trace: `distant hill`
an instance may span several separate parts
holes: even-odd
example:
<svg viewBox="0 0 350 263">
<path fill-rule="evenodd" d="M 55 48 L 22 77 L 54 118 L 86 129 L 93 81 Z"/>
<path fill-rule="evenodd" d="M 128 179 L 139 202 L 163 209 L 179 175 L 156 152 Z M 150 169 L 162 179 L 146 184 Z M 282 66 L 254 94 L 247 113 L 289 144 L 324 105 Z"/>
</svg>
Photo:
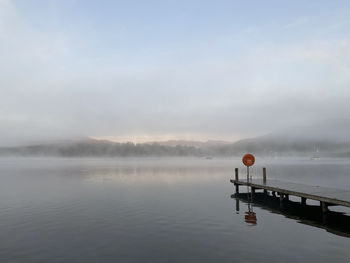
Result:
<svg viewBox="0 0 350 263">
<path fill-rule="evenodd" d="M 317 151 L 320 155 L 337 157 L 344 156 L 350 156 L 350 121 L 347 119 L 341 119 L 337 120 L 327 121 L 311 125 L 297 127 L 293 127 L 266 135 L 254 138 L 241 140 L 231 145 L 235 153 L 241 154 L 245 152 L 251 152 L 262 155 L 282 156 L 301 155 L 311 155 Z"/>
<path fill-rule="evenodd" d="M 151 144 L 135 144 L 130 142 L 126 143 L 118 143 L 107 141 L 92 140 L 67 141 L 61 142 L 48 143 L 17 147 L 4 147 L 0 148 L 0 156 L 50 156 L 73 157 L 117 157 L 140 156 L 201 156 L 202 154 L 199 148 L 187 146 L 177 146 L 173 147 L 160 145 L 155 143 Z"/>
<path fill-rule="evenodd" d="M 251 152 L 262 155 L 267 156 L 290 156 L 311 155 L 316 152 L 323 156 L 331 156 L 335 157 L 344 156 L 350 151 L 350 142 L 345 142 L 335 141 L 316 139 L 298 139 L 287 137 L 279 137 L 267 136 L 258 138 L 242 140 L 235 143 L 232 146 L 235 152 L 241 154 L 247 152 Z"/>
<path fill-rule="evenodd" d="M 245 153 L 249 152 L 263 156 L 311 156 L 317 151 L 320 156 L 343 157 L 350 157 L 350 121 L 342 120 L 312 126 L 300 127 L 296 127 L 262 136 L 238 141 L 233 143 L 224 141 L 208 141 L 204 142 L 198 141 L 174 140 L 158 142 L 151 142 L 139 144 L 129 143 L 118 143 L 105 140 L 98 140 L 87 138 L 80 138 L 82 139 L 38 143 L 32 145 L 16 147 L 4 147 L 0 148 L 0 156 L 7 156 L 11 155 L 20 156 L 53 156 L 72 157 L 77 156 L 86 157 L 90 156 L 111 157 L 138 156 L 196 156 L 200 157 L 209 156 L 240 156 Z"/>
<path fill-rule="evenodd" d="M 183 146 L 194 147 L 198 148 L 214 146 L 223 145 L 228 145 L 232 144 L 232 142 L 217 140 L 209 140 L 204 142 L 202 141 L 179 140 L 178 140 L 169 140 L 165 141 L 159 141 L 147 142 L 144 144 L 157 144 L 165 146 L 169 146 L 173 147 L 178 146 Z"/>
</svg>

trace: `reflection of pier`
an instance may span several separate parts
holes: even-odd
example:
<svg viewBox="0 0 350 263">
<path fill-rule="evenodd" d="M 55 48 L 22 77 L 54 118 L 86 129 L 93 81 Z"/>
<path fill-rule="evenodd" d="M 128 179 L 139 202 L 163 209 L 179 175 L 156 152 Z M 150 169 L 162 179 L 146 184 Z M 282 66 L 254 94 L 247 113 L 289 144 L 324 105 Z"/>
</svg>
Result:
<svg viewBox="0 0 350 263">
<path fill-rule="evenodd" d="M 254 205 L 270 212 L 283 215 L 288 218 L 294 219 L 301 223 L 312 226 L 324 229 L 329 232 L 340 236 L 349 237 L 350 239 L 350 217 L 342 213 L 338 212 L 328 211 L 325 216 L 319 206 L 314 206 L 302 204 L 298 202 L 293 202 L 289 200 L 283 200 L 283 205 L 281 206 L 279 197 L 277 197 L 263 193 L 255 193 L 253 201 Z M 250 194 L 244 193 L 237 193 L 231 196 L 231 197 L 236 199 L 236 211 L 240 211 L 239 202 L 243 202 L 250 205 Z"/>
</svg>

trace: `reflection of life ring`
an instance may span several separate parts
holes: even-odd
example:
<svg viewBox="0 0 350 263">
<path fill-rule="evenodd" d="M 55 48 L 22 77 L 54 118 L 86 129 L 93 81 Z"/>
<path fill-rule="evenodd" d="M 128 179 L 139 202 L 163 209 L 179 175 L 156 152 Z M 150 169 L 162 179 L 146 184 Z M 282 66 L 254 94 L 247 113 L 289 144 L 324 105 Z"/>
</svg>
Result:
<svg viewBox="0 0 350 263">
<path fill-rule="evenodd" d="M 246 212 L 245 218 L 245 222 L 252 225 L 256 225 L 257 224 L 257 220 L 256 213 L 254 212 Z"/>
<path fill-rule="evenodd" d="M 246 167 L 247 165 L 248 167 L 253 165 L 255 162 L 255 157 L 251 154 L 245 154 L 242 159 L 242 161 Z"/>
</svg>

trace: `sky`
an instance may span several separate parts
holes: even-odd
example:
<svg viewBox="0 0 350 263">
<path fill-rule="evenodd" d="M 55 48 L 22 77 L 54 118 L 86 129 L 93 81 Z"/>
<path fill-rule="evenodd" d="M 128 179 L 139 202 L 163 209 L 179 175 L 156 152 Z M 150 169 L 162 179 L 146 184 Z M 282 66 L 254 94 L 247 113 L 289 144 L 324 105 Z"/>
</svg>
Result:
<svg viewBox="0 0 350 263">
<path fill-rule="evenodd" d="M 171 0 L 155 1 L 24 0 L 0 0 L 0 147 L 49 140 L 89 137 L 103 139 L 138 142 L 173 139 L 186 140 L 225 140 L 232 141 L 267 134 L 273 131 L 341 119 L 350 120 L 350 1 L 297 1 L 239 1 Z"/>
</svg>

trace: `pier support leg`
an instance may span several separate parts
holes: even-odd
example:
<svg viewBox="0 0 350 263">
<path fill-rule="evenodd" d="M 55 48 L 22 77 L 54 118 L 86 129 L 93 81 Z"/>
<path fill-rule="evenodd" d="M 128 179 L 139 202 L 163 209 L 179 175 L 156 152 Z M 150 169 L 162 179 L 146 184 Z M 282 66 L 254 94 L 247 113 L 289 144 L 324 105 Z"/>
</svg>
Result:
<svg viewBox="0 0 350 263">
<path fill-rule="evenodd" d="M 238 198 L 236 198 L 236 212 L 239 212 L 240 210 L 240 202 Z"/>
<path fill-rule="evenodd" d="M 272 191 L 272 194 L 275 198 L 276 196 L 276 192 L 274 191 Z"/>
<path fill-rule="evenodd" d="M 306 205 L 306 198 L 305 197 L 301 197 L 301 203 L 302 205 Z"/>
<path fill-rule="evenodd" d="M 266 196 L 267 194 L 267 190 L 263 189 L 265 190 L 263 191 Z"/>
<path fill-rule="evenodd" d="M 286 200 L 289 200 L 289 195 L 286 194 L 285 197 Z"/>
<path fill-rule="evenodd" d="M 239 185 L 237 184 L 235 184 L 235 193 L 238 194 L 239 194 Z"/>
<path fill-rule="evenodd" d="M 252 187 L 251 188 L 252 195 L 256 194 L 255 193 L 255 189 L 256 188 Z"/>
<path fill-rule="evenodd" d="M 283 210 L 284 206 L 284 204 L 283 199 L 284 201 L 284 195 L 281 193 L 279 193 L 280 202 L 280 206 Z"/>
<path fill-rule="evenodd" d="M 327 212 L 329 211 L 328 208 L 328 204 L 324 202 L 321 201 L 320 204 L 322 211 L 322 219 L 324 224 L 328 223 L 327 222 Z"/>
<path fill-rule="evenodd" d="M 322 213 L 326 213 L 330 210 L 328 210 L 328 206 L 327 203 L 321 201 L 320 204 L 322 211 Z"/>
</svg>

